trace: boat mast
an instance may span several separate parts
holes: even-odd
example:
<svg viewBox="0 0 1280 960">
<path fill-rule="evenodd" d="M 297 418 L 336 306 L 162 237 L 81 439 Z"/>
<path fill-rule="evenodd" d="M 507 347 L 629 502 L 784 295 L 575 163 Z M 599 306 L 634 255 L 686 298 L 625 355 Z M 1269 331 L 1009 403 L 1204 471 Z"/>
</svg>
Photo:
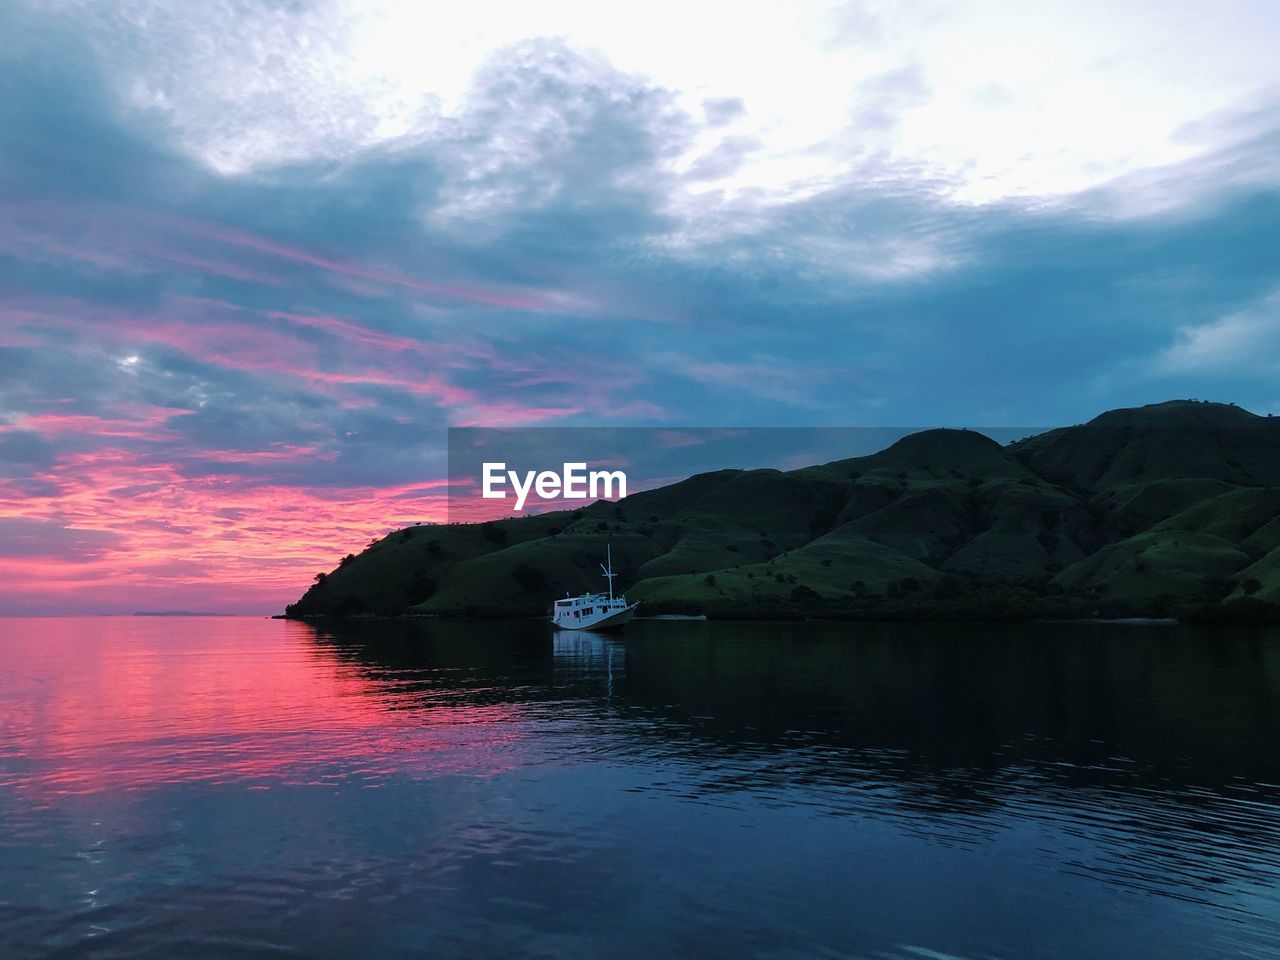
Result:
<svg viewBox="0 0 1280 960">
<path fill-rule="evenodd" d="M 609 586 L 609 598 L 611 602 L 614 598 L 613 589 L 613 579 L 615 575 L 612 569 L 611 556 L 611 544 L 607 544 L 607 554 L 608 566 L 601 565 L 603 575 L 607 578 Z"/>
</svg>

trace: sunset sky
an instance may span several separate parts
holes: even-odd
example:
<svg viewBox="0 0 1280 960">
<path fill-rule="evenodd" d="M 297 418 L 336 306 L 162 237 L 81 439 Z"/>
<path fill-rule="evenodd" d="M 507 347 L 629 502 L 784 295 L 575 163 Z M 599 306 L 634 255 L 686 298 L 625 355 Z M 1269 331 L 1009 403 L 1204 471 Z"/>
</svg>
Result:
<svg viewBox="0 0 1280 960">
<path fill-rule="evenodd" d="M 1280 14 L 1271 0 L 1205 2 L 625 3 L 50 2 L 0 4 L 0 613 L 88 613 L 170 608 L 275 613 L 340 557 L 401 524 L 442 517 L 448 425 L 851 426 L 994 426 L 1078 423 L 1105 409 L 1186 396 L 1236 402 L 1260 414 L 1280 409 Z"/>
</svg>

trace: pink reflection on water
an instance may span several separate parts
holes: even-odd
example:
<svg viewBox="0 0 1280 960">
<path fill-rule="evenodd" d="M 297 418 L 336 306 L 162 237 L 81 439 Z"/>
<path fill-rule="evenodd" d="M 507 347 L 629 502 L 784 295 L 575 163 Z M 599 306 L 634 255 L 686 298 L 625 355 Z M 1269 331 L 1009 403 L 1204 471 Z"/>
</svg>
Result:
<svg viewBox="0 0 1280 960">
<path fill-rule="evenodd" d="M 372 788 L 387 776 L 493 775 L 515 766 L 523 732 L 518 704 L 458 702 L 458 696 L 432 696 L 419 681 L 410 689 L 404 678 L 376 679 L 367 668 L 340 660 L 333 647 L 315 643 L 316 631 L 306 624 L 257 618 L 0 618 L 0 653 L 7 674 L 0 686 L 0 788 L 15 790 L 34 803 L 60 796 L 108 791 L 150 789 L 169 784 L 234 782 L 267 788 L 283 784 L 336 785 L 353 781 Z"/>
</svg>

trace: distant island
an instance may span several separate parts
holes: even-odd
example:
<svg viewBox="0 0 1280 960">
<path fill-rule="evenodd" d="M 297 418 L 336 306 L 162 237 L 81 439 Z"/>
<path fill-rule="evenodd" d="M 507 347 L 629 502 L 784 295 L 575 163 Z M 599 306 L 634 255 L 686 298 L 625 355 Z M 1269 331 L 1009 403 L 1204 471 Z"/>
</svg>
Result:
<svg viewBox="0 0 1280 960">
<path fill-rule="evenodd" d="M 207 612 L 176 610 L 148 611 L 141 610 L 133 613 L 134 617 L 213 617 L 236 616 L 236 614 L 226 613 Z"/>
<path fill-rule="evenodd" d="M 1003 446 L 975 430 L 935 429 L 909 435 L 879 453 L 793 470 L 722 470 L 579 510 L 467 525 L 409 527 L 388 535 L 324 574 L 286 612 L 287 617 L 420 615 L 498 617 L 544 615 L 557 595 L 599 589 L 598 562 L 607 539 L 628 598 L 644 600 L 646 614 L 701 614 L 712 618 L 985 619 L 1172 617 L 1190 621 L 1280 623 L 1280 419 L 1258 416 L 1233 405 L 1183 400 L 1105 413 L 1086 424 L 1050 431 Z"/>
</svg>

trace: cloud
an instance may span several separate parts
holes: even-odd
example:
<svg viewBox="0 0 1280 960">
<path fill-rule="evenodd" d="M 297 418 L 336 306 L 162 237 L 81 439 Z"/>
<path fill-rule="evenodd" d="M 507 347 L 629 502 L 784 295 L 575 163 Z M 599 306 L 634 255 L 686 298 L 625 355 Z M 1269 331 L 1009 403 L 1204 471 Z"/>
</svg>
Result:
<svg viewBox="0 0 1280 960">
<path fill-rule="evenodd" d="M 1196 373 L 1200 372 L 1227 373 L 1261 372 L 1273 375 L 1280 369 L 1280 291 L 1276 291 L 1245 308 L 1209 322 L 1182 326 L 1177 329 L 1174 343 L 1159 354 L 1152 365 L 1154 372 L 1163 374 Z"/>
<path fill-rule="evenodd" d="M 0 428 L 0 469 L 8 472 L 35 466 L 47 467 L 53 462 L 54 448 L 42 434 L 33 430 L 7 426 Z"/>
<path fill-rule="evenodd" d="M 86 529 L 72 529 L 58 522 L 25 518 L 0 517 L 0 537 L 5 543 L 4 556 L 10 558 L 54 558 L 74 563 L 97 560 L 105 550 L 119 542 L 119 537 L 109 531 Z"/>
<path fill-rule="evenodd" d="M 97 4 L 72 2 L 51 4 L 63 17 L 54 23 L 82 22 L 96 58 L 108 65 L 108 82 L 124 109 L 164 125 L 177 148 L 220 174 L 244 173 L 256 168 L 317 160 L 338 160 L 382 140 L 388 128 L 402 129 L 417 114 L 428 113 L 434 99 L 427 94 L 405 101 L 406 90 L 395 90 L 374 64 L 359 61 L 357 48 L 361 18 L 355 9 L 336 3 L 245 5 L 221 2 L 202 5 L 198 11 L 173 3 L 127 0 L 109 10 Z"/>
<path fill-rule="evenodd" d="M 723 189 L 793 196 L 804 182 L 836 182 L 857 168 L 857 152 L 880 156 L 895 176 L 943 184 L 947 196 L 971 202 L 1073 194 L 1136 171 L 1177 163 L 1230 144 L 1232 130 L 1203 126 L 1194 140 L 1185 135 L 1202 119 L 1274 84 L 1268 31 L 1255 28 L 1272 13 L 1264 0 L 1231 0 L 1208 10 L 1199 4 L 1139 0 L 1120 10 L 1100 0 L 1014 11 L 1006 3 L 945 0 L 893 9 L 864 2 L 801 6 L 776 0 L 753 3 L 655 1 L 642 17 L 623 16 L 577 0 L 473 5 L 440 17 L 421 4 L 390 0 L 273 5 L 205 4 L 197 10 L 162 0 L 125 0 L 111 5 L 62 0 L 53 23 L 85 28 L 121 107 L 167 129 L 176 148 L 224 176 L 260 173 L 299 164 L 348 161 L 397 143 L 447 146 L 473 106 L 475 90 L 510 51 L 553 38 L 665 91 L 707 130 L 760 141 L 749 162 L 722 174 Z M 714 135 L 687 143 L 687 166 L 718 146 Z"/>
<path fill-rule="evenodd" d="M 557 41 L 528 41 L 500 52 L 477 73 L 474 85 L 458 114 L 445 127 L 445 136 L 425 147 L 445 172 L 436 207 L 427 214 L 427 225 L 451 231 L 461 228 L 482 239 L 517 230 L 530 219 L 552 212 L 570 229 L 547 234 L 545 239 L 562 244 L 571 238 L 580 243 L 596 239 L 582 234 L 602 219 L 628 233 L 660 228 L 665 164 L 678 155 L 693 126 L 669 94 L 615 70 L 599 58 L 578 52 Z"/>
</svg>

